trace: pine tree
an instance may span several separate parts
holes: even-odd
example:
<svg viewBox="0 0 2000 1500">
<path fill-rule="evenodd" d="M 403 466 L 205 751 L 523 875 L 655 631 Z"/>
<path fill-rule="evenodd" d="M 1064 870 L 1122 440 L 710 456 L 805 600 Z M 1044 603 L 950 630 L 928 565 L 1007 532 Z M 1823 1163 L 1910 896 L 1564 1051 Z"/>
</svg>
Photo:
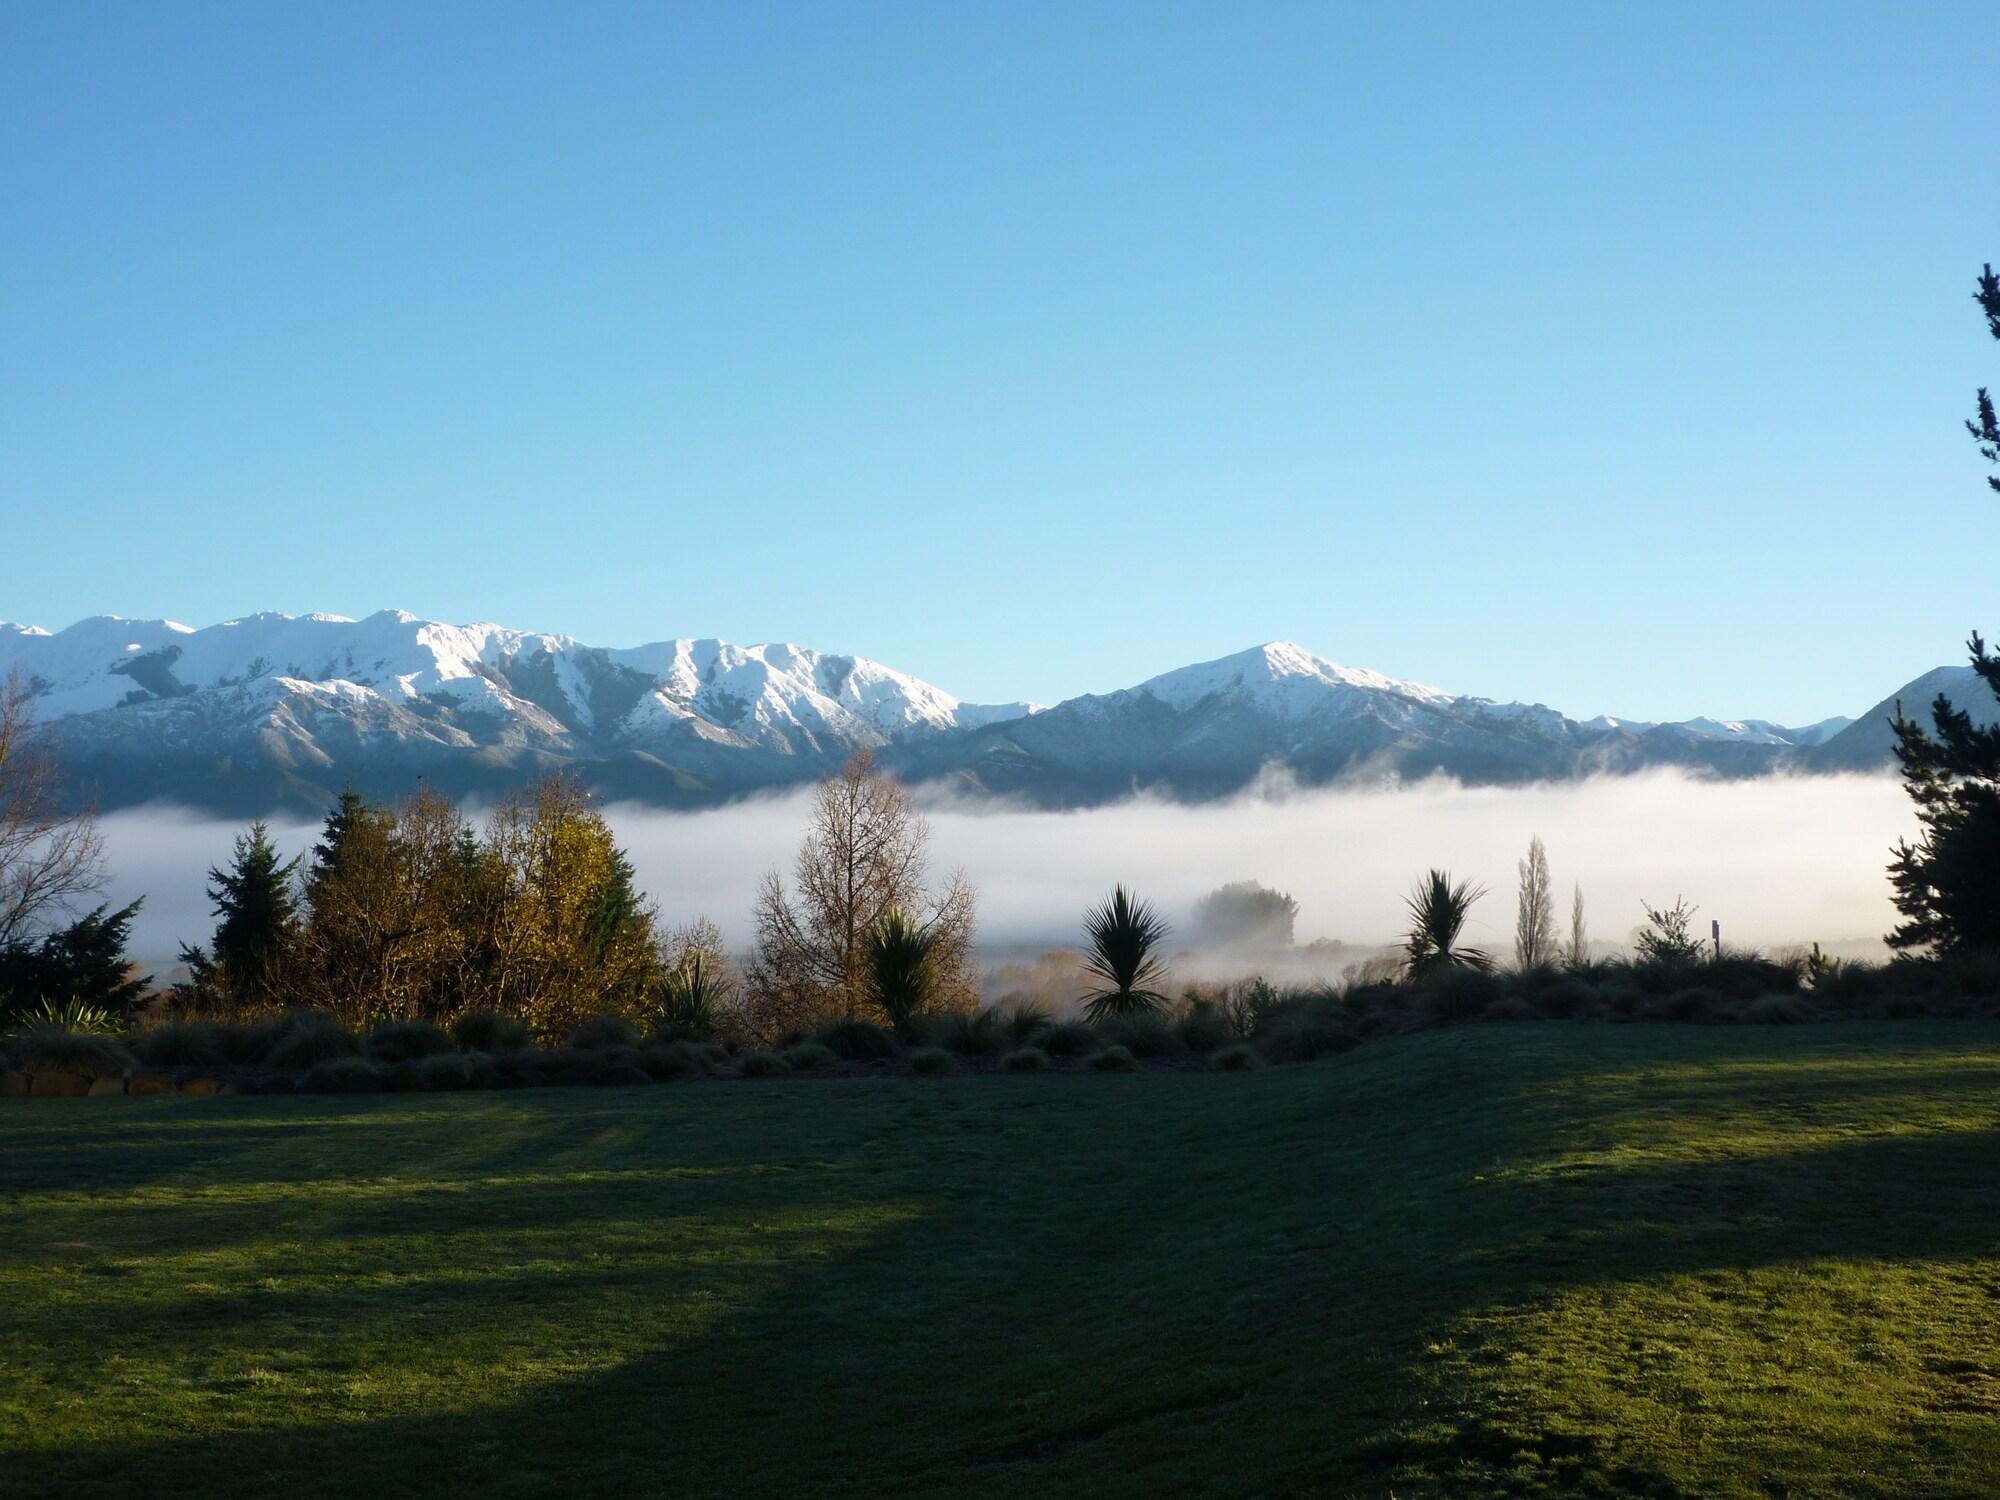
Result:
<svg viewBox="0 0 2000 1500">
<path fill-rule="evenodd" d="M 2000 948 L 2000 726 L 1981 727 L 1940 693 L 1931 706 L 1932 729 L 1904 716 L 1899 703 L 1895 721 L 1896 754 L 1922 830 L 1918 842 L 1899 841 L 1889 868 L 1894 900 L 1903 920 L 1887 939 L 1892 946 L 1944 955 L 1977 948 Z M 1975 418 L 1966 424 L 1986 461 L 2000 466 L 2000 424 L 1988 389 L 1977 391 Z M 1984 267 L 1975 295 L 1992 336 L 2000 341 L 2000 281 L 1990 264 Z M 2000 700 L 2000 663 L 1975 630 L 1968 643 L 1973 668 L 1986 687 Z M 1988 475 L 1988 486 L 2000 493 L 2000 478 Z"/>
<path fill-rule="evenodd" d="M 219 919 L 212 943 L 213 957 L 231 999 L 239 1006 L 258 1009 L 280 999 L 285 981 L 284 969 L 296 935 L 297 901 L 291 883 L 300 860 L 282 861 L 270 839 L 267 823 L 258 819 L 247 834 L 237 837 L 229 866 L 210 868 L 207 894 Z"/>
<path fill-rule="evenodd" d="M 106 905 L 32 943 L 22 942 L 0 945 L 0 1016 L 10 1009 L 23 1010 L 38 1001 L 77 1001 L 115 1011 L 125 1011 L 143 994 L 151 978 L 135 975 L 125 953 L 132 921 L 143 901 L 137 900 L 114 913 Z"/>
</svg>

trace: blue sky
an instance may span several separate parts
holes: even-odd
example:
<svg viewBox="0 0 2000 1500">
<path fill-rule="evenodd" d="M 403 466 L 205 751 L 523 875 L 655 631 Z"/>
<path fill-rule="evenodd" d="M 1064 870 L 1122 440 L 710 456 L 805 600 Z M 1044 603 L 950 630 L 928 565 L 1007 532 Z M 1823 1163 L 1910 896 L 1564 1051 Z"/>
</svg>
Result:
<svg viewBox="0 0 2000 1500">
<path fill-rule="evenodd" d="M 683 634 L 794 641 L 876 657 L 973 699 L 1059 698 L 1283 636 L 1351 664 L 1588 715 L 1757 714 L 1796 722 L 1859 709 L 2000 621 L 2000 518 L 1959 422 L 2000 366 L 1968 300 L 1980 261 L 2000 260 L 1999 117 L 1982 6 L 813 5 L 6 6 L 0 23 L 0 616 L 55 627 L 99 611 L 207 622 L 258 609 L 414 612 L 562 631 L 611 646 Z"/>
</svg>

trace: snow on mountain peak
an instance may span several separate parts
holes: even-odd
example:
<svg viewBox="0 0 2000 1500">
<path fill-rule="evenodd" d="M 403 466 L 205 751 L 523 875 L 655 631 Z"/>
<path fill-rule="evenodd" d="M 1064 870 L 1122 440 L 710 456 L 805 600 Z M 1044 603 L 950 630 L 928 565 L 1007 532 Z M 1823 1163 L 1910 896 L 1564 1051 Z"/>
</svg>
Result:
<svg viewBox="0 0 2000 1500">
<path fill-rule="evenodd" d="M 1275 641 L 1218 659 L 1174 670 L 1149 680 L 1132 691 L 1148 694 L 1171 707 L 1184 710 L 1214 695 L 1240 699 L 1264 711 L 1289 718 L 1315 709 L 1326 701 L 1329 689 L 1392 695 L 1421 703 L 1449 704 L 1453 695 L 1426 685 L 1394 679 L 1377 672 L 1344 666 L 1288 641 Z"/>
</svg>

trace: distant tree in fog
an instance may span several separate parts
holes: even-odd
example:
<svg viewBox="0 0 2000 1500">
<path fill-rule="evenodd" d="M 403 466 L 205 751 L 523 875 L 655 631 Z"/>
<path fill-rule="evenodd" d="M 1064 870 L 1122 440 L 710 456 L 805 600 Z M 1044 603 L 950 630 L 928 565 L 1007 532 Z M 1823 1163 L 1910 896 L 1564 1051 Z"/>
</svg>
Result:
<svg viewBox="0 0 2000 1500">
<path fill-rule="evenodd" d="M 1573 968 L 1580 967 L 1588 960 L 1588 938 L 1585 914 L 1585 905 L 1580 883 L 1573 885 L 1573 895 L 1570 919 L 1570 934 L 1564 960 Z"/>
<path fill-rule="evenodd" d="M 1545 846 L 1537 834 L 1532 838 L 1526 857 L 1518 863 L 1519 885 L 1515 939 L 1516 966 L 1523 971 L 1545 966 L 1556 961 L 1557 949 L 1551 880 Z"/>
<path fill-rule="evenodd" d="M 1196 902 L 1191 913 L 1190 938 L 1196 946 L 1218 948 L 1292 948 L 1298 904 L 1289 894 L 1265 887 L 1253 880 L 1225 884 Z"/>
</svg>

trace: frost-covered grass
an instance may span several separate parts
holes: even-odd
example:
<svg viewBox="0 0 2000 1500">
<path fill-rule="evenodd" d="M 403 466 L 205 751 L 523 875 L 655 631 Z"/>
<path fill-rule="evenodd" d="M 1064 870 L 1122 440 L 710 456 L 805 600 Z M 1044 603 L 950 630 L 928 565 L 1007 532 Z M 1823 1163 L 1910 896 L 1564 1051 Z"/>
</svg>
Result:
<svg viewBox="0 0 2000 1500">
<path fill-rule="evenodd" d="M 752 1495 L 1562 1494 L 1967 1496 L 2000 1492 L 2000 1028 L 1990 1023 L 1860 1022 L 1836 1027 L 1615 1027 L 1530 1023 L 1423 1031 L 1294 1068 L 1142 1074 L 1112 1085 L 1080 1074 L 857 1080 L 840 1087 L 537 1091 L 479 1094 L 0 1101 L 0 1490 L 72 1496 Z"/>
</svg>

